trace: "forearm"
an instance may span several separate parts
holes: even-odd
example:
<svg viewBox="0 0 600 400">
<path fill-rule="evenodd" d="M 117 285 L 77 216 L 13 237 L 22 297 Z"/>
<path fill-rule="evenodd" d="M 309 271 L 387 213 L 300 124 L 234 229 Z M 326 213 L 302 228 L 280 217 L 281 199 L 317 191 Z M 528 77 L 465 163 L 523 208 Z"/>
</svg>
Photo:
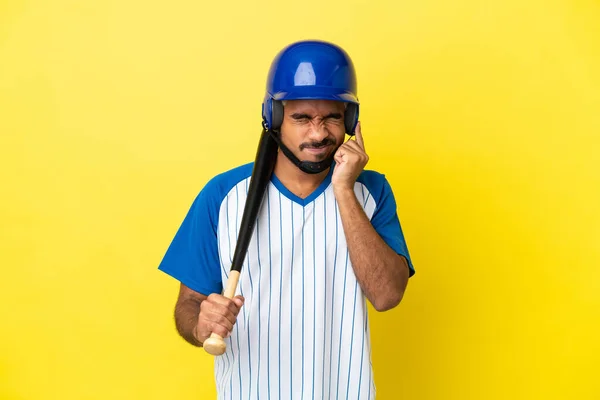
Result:
<svg viewBox="0 0 600 400">
<path fill-rule="evenodd" d="M 175 308 L 175 320 L 176 328 L 181 337 L 185 339 L 189 343 L 197 347 L 201 347 L 203 345 L 195 338 L 195 329 L 197 327 L 200 309 L 200 301 L 192 298 L 186 298 L 178 301 Z"/>
<path fill-rule="evenodd" d="M 336 195 L 343 227 L 353 268 L 358 281 L 365 295 L 377 311 L 384 311 L 392 308 L 399 304 L 403 296 L 409 277 L 408 266 L 405 259 L 388 246 L 375 230 L 358 201 L 353 189 L 337 189 Z"/>
</svg>

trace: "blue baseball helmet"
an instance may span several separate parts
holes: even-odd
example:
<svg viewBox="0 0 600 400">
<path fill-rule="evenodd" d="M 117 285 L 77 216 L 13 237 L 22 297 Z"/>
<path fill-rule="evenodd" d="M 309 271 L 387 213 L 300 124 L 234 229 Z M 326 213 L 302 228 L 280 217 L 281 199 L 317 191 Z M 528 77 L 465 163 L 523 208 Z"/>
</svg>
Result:
<svg viewBox="0 0 600 400">
<path fill-rule="evenodd" d="M 272 63 L 268 74 L 265 97 L 262 105 L 263 123 L 267 129 L 278 131 L 283 121 L 283 108 L 282 101 L 306 99 L 342 101 L 347 103 L 345 115 L 345 129 L 347 134 L 353 135 L 358 120 L 359 110 L 359 101 L 357 95 L 357 80 L 354 66 L 348 54 L 337 45 L 323 41 L 311 40 L 293 43 L 287 46 L 278 53 Z"/>
</svg>

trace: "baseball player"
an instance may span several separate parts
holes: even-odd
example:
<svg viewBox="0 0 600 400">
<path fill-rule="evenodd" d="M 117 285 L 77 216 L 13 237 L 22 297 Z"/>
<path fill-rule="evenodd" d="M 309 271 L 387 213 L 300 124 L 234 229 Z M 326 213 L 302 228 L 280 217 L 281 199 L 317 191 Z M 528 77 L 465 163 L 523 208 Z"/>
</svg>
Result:
<svg viewBox="0 0 600 400">
<path fill-rule="evenodd" d="M 367 301 L 378 311 L 393 309 L 402 300 L 409 278 L 415 273 L 399 221 L 392 189 L 383 174 L 364 169 L 369 159 L 358 118 L 359 108 L 355 70 L 349 55 L 337 45 L 321 41 L 301 41 L 287 46 L 277 54 L 270 68 L 262 110 L 263 125 L 277 141 L 279 149 L 275 166 L 260 209 L 234 297 L 230 299 L 221 294 L 229 273 L 254 163 L 245 164 L 215 176 L 202 189 L 190 208 L 159 266 L 160 270 L 181 282 L 175 309 L 175 322 L 179 334 L 192 345 L 200 347 L 213 332 L 226 339 L 227 351 L 215 359 L 215 382 L 219 399 L 373 399 L 375 395 Z"/>
</svg>

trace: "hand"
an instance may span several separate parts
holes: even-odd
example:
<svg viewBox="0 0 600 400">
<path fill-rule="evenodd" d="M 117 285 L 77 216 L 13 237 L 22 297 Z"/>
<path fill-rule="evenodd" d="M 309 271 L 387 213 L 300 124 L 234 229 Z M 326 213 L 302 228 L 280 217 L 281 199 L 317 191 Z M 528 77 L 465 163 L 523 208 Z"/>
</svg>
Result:
<svg viewBox="0 0 600 400">
<path fill-rule="evenodd" d="M 236 296 L 231 300 L 219 294 L 210 294 L 200 305 L 200 311 L 197 324 L 194 330 L 194 337 L 202 344 L 213 332 L 224 338 L 228 337 L 232 330 L 236 322 L 237 316 L 244 302 L 243 296 Z"/>
<path fill-rule="evenodd" d="M 361 130 L 360 121 L 355 130 L 355 140 L 350 139 L 340 146 L 334 155 L 334 159 L 336 163 L 332 177 L 332 183 L 335 191 L 348 189 L 353 190 L 356 180 L 368 162 L 369 158 L 365 151 L 364 143 Z"/>
</svg>

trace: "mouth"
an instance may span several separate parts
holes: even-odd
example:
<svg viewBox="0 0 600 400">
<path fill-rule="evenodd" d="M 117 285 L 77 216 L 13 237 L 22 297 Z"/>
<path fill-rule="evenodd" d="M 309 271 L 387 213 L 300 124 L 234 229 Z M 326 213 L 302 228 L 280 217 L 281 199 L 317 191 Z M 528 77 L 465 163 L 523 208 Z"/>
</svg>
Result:
<svg viewBox="0 0 600 400">
<path fill-rule="evenodd" d="M 303 150 L 309 153 L 309 154 L 320 155 L 324 154 L 330 149 L 331 145 L 325 145 L 317 148 L 315 147 L 308 147 Z"/>
</svg>

